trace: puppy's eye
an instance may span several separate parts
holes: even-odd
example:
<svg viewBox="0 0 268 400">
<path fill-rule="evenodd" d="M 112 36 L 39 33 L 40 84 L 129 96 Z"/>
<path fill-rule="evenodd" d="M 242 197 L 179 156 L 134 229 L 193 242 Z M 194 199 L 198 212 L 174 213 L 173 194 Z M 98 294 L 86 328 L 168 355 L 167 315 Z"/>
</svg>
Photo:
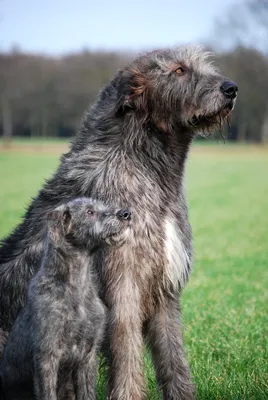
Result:
<svg viewBox="0 0 268 400">
<path fill-rule="evenodd" d="M 92 209 L 87 209 L 87 215 L 91 216 L 94 215 L 94 211 L 90 210 Z"/>
<path fill-rule="evenodd" d="M 181 75 L 185 74 L 186 70 L 186 68 L 185 68 L 181 66 L 179 67 L 174 71 L 179 75 Z"/>
</svg>

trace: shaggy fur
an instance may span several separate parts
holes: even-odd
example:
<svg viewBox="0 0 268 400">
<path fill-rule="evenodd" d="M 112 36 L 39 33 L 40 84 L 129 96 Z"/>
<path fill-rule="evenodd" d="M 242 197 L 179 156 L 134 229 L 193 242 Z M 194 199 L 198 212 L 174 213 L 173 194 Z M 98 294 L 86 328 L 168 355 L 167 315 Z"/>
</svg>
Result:
<svg viewBox="0 0 268 400">
<path fill-rule="evenodd" d="M 35 398 L 42 400 L 57 400 L 57 386 L 59 390 L 71 379 L 77 400 L 95 400 L 95 386 L 97 367 L 97 350 L 103 335 L 105 320 L 105 309 L 97 294 L 91 271 L 92 263 L 92 253 L 107 244 L 122 244 L 126 240 L 129 229 L 130 212 L 121 210 L 117 211 L 91 199 L 81 198 L 59 207 L 49 215 L 47 241 L 44 255 L 40 269 L 30 282 L 27 304 L 18 317 L 8 338 L 0 365 L 1 377 L 2 397 L 8 400 L 27 400 Z M 36 398 L 32 391 L 35 385 Z"/>
<path fill-rule="evenodd" d="M 97 101 L 86 115 L 68 153 L 61 157 L 61 163 L 53 177 L 44 186 L 29 208 L 22 223 L 3 243 L 0 252 L 0 325 L 4 331 L 8 331 L 25 301 L 29 279 L 38 269 L 44 246 L 45 213 L 64 201 L 80 195 L 89 195 L 122 207 L 129 204 L 133 212 L 133 227 L 128 244 L 96 253 L 94 267 L 98 275 L 101 296 L 108 309 L 107 357 L 110 368 L 109 381 L 109 399 L 114 400 L 140 400 L 144 395 L 145 389 L 142 358 L 144 338 L 148 340 L 152 350 L 159 386 L 166 400 L 193 399 L 193 391 L 189 370 L 183 354 L 180 324 L 179 295 L 188 278 L 192 261 L 192 242 L 183 181 L 186 159 L 192 140 L 198 133 L 207 134 L 219 129 L 229 117 L 234 106 L 237 89 L 236 85 L 219 74 L 208 59 L 208 54 L 196 47 L 187 47 L 174 50 L 157 51 L 140 56 L 125 68 L 117 73 L 111 81 L 100 93 Z"/>
</svg>

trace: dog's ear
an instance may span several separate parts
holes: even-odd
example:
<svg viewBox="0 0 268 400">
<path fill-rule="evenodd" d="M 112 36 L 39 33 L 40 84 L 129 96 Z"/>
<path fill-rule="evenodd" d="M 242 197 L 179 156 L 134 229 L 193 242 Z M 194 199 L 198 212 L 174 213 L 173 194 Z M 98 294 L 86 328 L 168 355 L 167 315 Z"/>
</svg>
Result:
<svg viewBox="0 0 268 400">
<path fill-rule="evenodd" d="M 146 112 L 147 110 L 147 82 L 145 76 L 140 72 L 132 68 L 121 71 L 118 75 L 116 79 L 114 87 L 117 93 L 117 97 L 116 106 L 114 112 L 115 116 L 121 115 L 131 109 L 134 109 Z"/>
<path fill-rule="evenodd" d="M 54 241 L 55 242 L 57 242 L 61 240 L 61 236 L 67 233 L 70 226 L 71 219 L 71 215 L 70 210 L 68 206 L 62 206 L 61 208 L 48 212 L 46 215 L 48 222 L 48 229 L 50 236 Z"/>
<path fill-rule="evenodd" d="M 142 72 L 137 69 L 132 68 L 129 71 L 131 75 L 130 84 L 130 93 L 128 97 L 127 95 L 126 101 L 131 103 L 135 105 L 135 109 L 136 108 L 140 110 L 147 110 L 147 104 L 148 98 L 147 100 L 148 92 L 148 84 L 147 80 L 145 76 Z"/>
<path fill-rule="evenodd" d="M 62 211 L 57 209 L 52 211 L 51 211 L 46 214 L 46 217 L 48 225 L 48 230 L 50 238 L 51 238 L 54 243 L 58 243 L 59 242 L 62 235 L 62 226 L 61 222 L 62 218 Z"/>
<path fill-rule="evenodd" d="M 62 215 L 62 211 L 58 210 L 54 210 L 49 212 L 46 214 L 46 217 L 49 223 L 52 224 L 59 223 L 61 219 Z"/>
<path fill-rule="evenodd" d="M 68 206 L 66 206 L 63 211 L 62 214 L 62 223 L 65 231 L 67 232 L 70 226 L 71 218 L 71 214 L 70 210 Z"/>
</svg>

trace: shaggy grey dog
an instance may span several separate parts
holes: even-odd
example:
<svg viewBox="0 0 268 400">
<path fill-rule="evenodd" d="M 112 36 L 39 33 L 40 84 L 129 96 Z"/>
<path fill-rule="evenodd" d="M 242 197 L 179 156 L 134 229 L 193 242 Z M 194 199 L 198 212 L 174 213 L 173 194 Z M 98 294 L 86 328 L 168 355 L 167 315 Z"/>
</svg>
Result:
<svg viewBox="0 0 268 400">
<path fill-rule="evenodd" d="M 76 399 L 81 400 L 95 399 L 95 386 L 97 367 L 97 350 L 103 335 L 105 320 L 105 308 L 99 298 L 92 277 L 92 256 L 96 250 L 107 244 L 122 244 L 127 238 L 129 230 L 130 213 L 127 209 L 117 211 L 98 202 L 85 198 L 80 198 L 58 207 L 49 214 L 47 242 L 41 268 L 30 283 L 27 304 L 18 317 L 8 338 L 1 362 L 1 383 L 3 396 L 8 400 L 33 398 L 33 386 L 35 386 L 36 398 L 40 400 L 56 400 L 58 386 L 65 386 L 69 376 L 72 378 Z"/>
<path fill-rule="evenodd" d="M 198 133 L 207 134 L 221 128 L 229 118 L 233 109 L 237 92 L 236 84 L 220 75 L 209 61 L 207 54 L 197 47 L 184 47 L 173 50 L 156 51 L 141 56 L 116 74 L 109 84 L 102 90 L 96 102 L 85 116 L 68 153 L 62 156 L 60 165 L 55 174 L 44 186 L 29 208 L 22 223 L 3 243 L 0 252 L 0 325 L 3 331 L 9 331 L 20 308 L 25 302 L 29 279 L 37 271 L 44 246 L 43 233 L 45 226 L 45 213 L 65 200 L 81 195 L 89 195 L 120 206 L 129 205 L 133 212 L 133 226 L 128 245 L 99 251 L 95 255 L 94 267 L 98 275 L 101 297 L 108 309 L 108 324 L 106 353 L 109 366 L 109 398 L 113 400 L 139 400 L 144 397 L 145 389 L 142 355 L 144 339 L 149 340 L 159 385 L 165 400 L 192 399 L 194 392 L 184 355 L 181 335 L 179 297 L 189 275 L 192 259 L 191 229 L 189 225 L 183 178 L 187 156 L 192 140 Z"/>
</svg>

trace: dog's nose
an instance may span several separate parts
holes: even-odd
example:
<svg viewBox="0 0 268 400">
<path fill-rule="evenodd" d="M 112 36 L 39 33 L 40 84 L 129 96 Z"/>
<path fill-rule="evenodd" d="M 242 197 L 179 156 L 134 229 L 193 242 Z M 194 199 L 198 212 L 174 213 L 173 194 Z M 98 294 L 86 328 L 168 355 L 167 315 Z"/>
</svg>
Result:
<svg viewBox="0 0 268 400">
<path fill-rule="evenodd" d="M 225 96 L 226 97 L 230 99 L 232 99 L 236 97 L 237 95 L 238 87 L 236 83 L 232 81 L 226 81 L 228 80 L 224 81 L 223 81 L 220 87 L 220 89 Z"/>
<path fill-rule="evenodd" d="M 127 209 L 122 209 L 124 210 L 119 210 L 117 213 L 117 215 L 118 219 L 123 220 L 130 220 L 131 218 L 131 212 Z"/>
</svg>

